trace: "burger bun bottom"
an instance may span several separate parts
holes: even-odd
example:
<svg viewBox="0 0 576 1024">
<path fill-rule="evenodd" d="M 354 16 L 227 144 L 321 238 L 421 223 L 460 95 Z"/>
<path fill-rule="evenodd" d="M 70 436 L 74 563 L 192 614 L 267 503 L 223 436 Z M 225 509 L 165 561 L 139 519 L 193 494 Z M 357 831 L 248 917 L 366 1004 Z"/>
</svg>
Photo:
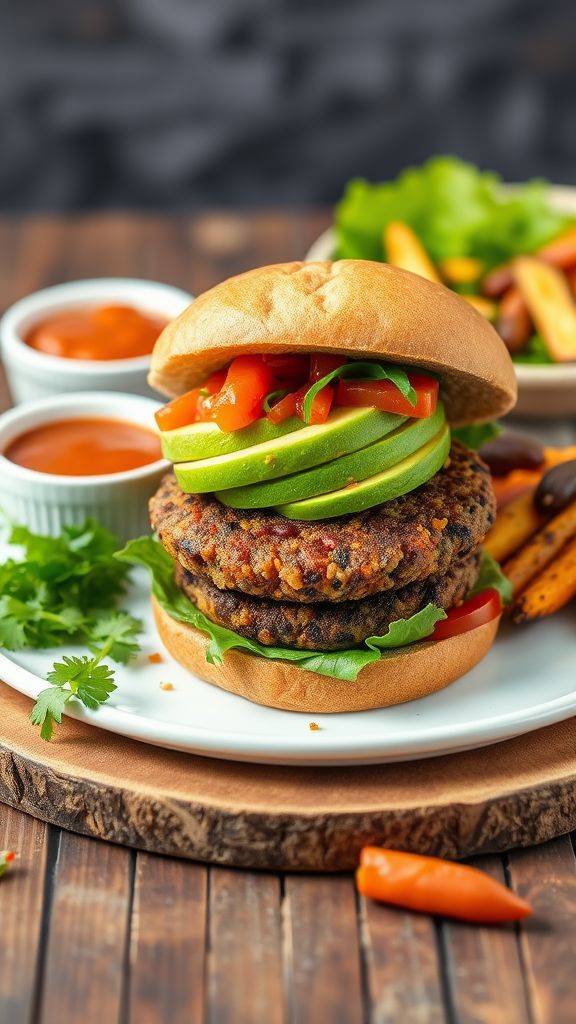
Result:
<svg viewBox="0 0 576 1024">
<path fill-rule="evenodd" d="M 394 651 L 384 652 L 382 658 L 364 667 L 354 682 L 335 679 L 302 669 L 297 664 L 255 657 L 237 650 L 228 650 L 221 665 L 213 665 L 206 661 L 207 637 L 193 627 L 172 618 L 152 596 L 153 613 L 160 636 L 169 653 L 194 675 L 223 689 L 259 704 L 284 710 L 312 713 L 336 713 L 368 710 L 399 704 L 432 694 L 458 679 L 473 668 L 487 653 L 495 639 L 499 622 L 498 618 L 458 636 L 439 642 L 422 642 Z"/>
</svg>

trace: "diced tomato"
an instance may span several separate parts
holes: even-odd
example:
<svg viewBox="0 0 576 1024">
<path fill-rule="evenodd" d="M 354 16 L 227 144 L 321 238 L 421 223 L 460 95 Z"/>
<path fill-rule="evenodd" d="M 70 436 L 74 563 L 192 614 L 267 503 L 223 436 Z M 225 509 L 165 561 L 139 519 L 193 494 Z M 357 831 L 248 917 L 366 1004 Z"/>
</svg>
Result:
<svg viewBox="0 0 576 1024">
<path fill-rule="evenodd" d="M 201 388 L 197 402 L 196 419 L 197 422 L 205 422 L 213 420 L 214 416 L 214 404 L 216 395 L 220 392 L 225 382 L 227 373 L 226 369 L 221 369 L 211 374 Z"/>
<path fill-rule="evenodd" d="M 215 394 L 221 390 L 226 379 L 227 373 L 226 367 L 212 373 L 208 378 L 202 388 L 202 389 L 207 391 L 209 396 Z"/>
<path fill-rule="evenodd" d="M 155 419 L 160 430 L 167 431 L 188 425 L 194 422 L 212 419 L 212 410 L 209 398 L 221 390 L 226 378 L 226 369 L 221 369 L 210 375 L 205 383 L 200 387 L 195 388 L 171 401 L 155 414 Z"/>
<path fill-rule="evenodd" d="M 310 365 L 310 378 L 311 382 L 315 382 L 321 379 L 328 374 L 348 362 L 348 358 L 344 356 L 320 353 L 316 353 L 311 356 Z"/>
<path fill-rule="evenodd" d="M 297 416 L 304 421 L 304 398 L 311 385 L 310 381 L 297 391 L 288 394 L 272 407 L 267 415 L 268 420 L 276 424 L 281 423 L 291 416 Z M 328 385 L 319 392 L 313 399 L 309 423 L 314 424 L 324 423 L 328 417 L 333 402 L 334 394 L 332 387 Z"/>
<path fill-rule="evenodd" d="M 437 640 L 442 640 L 450 638 L 476 628 L 489 622 L 500 615 L 502 610 L 502 604 L 499 592 L 493 588 L 488 588 L 449 611 L 446 619 L 437 622 L 430 639 Z"/>
<path fill-rule="evenodd" d="M 426 418 L 432 415 L 437 405 L 439 388 L 438 381 L 428 375 L 414 372 L 407 375 L 416 393 L 416 402 L 414 406 L 403 396 L 394 383 L 388 380 L 369 380 L 339 379 L 336 394 L 336 406 L 364 407 L 371 406 L 380 410 L 414 418 Z"/>
<path fill-rule="evenodd" d="M 327 385 L 314 397 L 308 424 L 323 424 L 327 419 L 330 412 L 334 397 L 334 392 L 331 385 Z M 304 409 L 304 398 L 311 384 L 308 383 L 298 391 L 295 396 L 296 402 L 296 412 L 300 419 L 305 420 Z"/>
<path fill-rule="evenodd" d="M 266 353 L 263 357 L 266 363 L 271 367 L 275 381 L 279 388 L 286 388 L 292 390 L 296 388 L 307 380 L 309 375 L 309 356 L 287 353 L 278 355 Z"/>
<path fill-rule="evenodd" d="M 286 395 L 271 407 L 266 417 L 274 424 L 278 424 L 283 422 L 290 417 L 296 415 L 296 393 L 293 392 Z"/>
<path fill-rule="evenodd" d="M 271 389 L 273 382 L 272 369 L 261 356 L 243 355 L 233 360 L 229 367 L 223 387 L 215 397 L 212 406 L 213 418 L 222 431 L 230 432 L 241 429 L 261 417 L 263 400 Z"/>
<path fill-rule="evenodd" d="M 169 431 L 189 424 L 195 422 L 196 418 L 198 401 L 200 394 L 200 388 L 196 388 L 176 398 L 155 413 L 155 417 L 158 427 L 162 431 Z"/>
</svg>

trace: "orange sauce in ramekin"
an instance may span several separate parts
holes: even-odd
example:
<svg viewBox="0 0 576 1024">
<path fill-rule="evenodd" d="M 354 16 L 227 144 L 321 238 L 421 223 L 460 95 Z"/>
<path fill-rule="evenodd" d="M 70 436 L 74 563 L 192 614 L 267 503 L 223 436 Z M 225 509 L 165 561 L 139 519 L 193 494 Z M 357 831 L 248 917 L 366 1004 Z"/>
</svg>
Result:
<svg viewBox="0 0 576 1024">
<path fill-rule="evenodd" d="M 67 476 L 96 476 L 112 474 L 137 468 L 154 462 L 162 458 L 159 440 L 153 431 L 127 421 L 104 418 L 76 418 L 47 423 L 25 432 L 11 441 L 3 453 L 7 459 L 20 466 L 47 474 Z"/>
<path fill-rule="evenodd" d="M 159 335 L 167 321 L 144 314 L 131 306 L 112 306 L 90 307 L 64 310 L 43 319 L 32 327 L 24 339 L 29 346 L 43 353 L 63 358 L 100 361 L 126 359 L 149 355 Z"/>
</svg>

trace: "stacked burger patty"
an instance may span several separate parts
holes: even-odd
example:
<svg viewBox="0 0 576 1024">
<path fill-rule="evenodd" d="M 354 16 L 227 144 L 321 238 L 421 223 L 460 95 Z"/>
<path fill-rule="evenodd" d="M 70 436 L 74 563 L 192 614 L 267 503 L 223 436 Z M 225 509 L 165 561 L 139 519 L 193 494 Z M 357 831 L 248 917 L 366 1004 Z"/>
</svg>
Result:
<svg viewBox="0 0 576 1024">
<path fill-rule="evenodd" d="M 350 648 L 371 636 L 384 634 L 392 621 L 411 616 L 431 602 L 447 610 L 462 601 L 478 577 L 481 543 L 496 515 L 488 467 L 474 454 L 455 441 L 444 468 L 425 484 L 410 493 L 362 513 L 315 522 L 289 521 L 273 510 L 241 511 L 225 507 L 214 496 L 182 493 L 172 473 L 166 476 L 150 504 L 151 522 L 165 548 L 175 560 L 176 581 L 183 592 L 212 621 L 264 645 L 326 651 Z"/>
</svg>

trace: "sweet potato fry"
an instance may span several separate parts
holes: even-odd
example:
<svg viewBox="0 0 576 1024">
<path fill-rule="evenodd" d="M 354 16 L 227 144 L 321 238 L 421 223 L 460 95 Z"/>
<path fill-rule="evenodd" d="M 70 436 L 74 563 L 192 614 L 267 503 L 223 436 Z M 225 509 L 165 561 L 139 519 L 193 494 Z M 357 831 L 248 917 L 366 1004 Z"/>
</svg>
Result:
<svg viewBox="0 0 576 1024">
<path fill-rule="evenodd" d="M 576 303 L 570 291 L 566 277 L 562 272 L 538 259 L 524 256 L 514 259 L 514 273 L 517 284 L 530 314 L 552 357 L 558 362 L 563 362 L 576 360 Z"/>
<path fill-rule="evenodd" d="M 385 228 L 383 238 L 387 260 L 392 265 L 410 271 L 436 283 L 441 283 L 441 279 L 425 249 L 416 234 L 410 226 L 402 222 L 390 222 Z"/>
<path fill-rule="evenodd" d="M 545 447 L 545 464 L 543 470 L 544 473 L 550 468 L 560 463 L 576 459 L 576 445 L 558 448 L 554 447 Z"/>
<path fill-rule="evenodd" d="M 462 256 L 442 259 L 439 264 L 440 271 L 445 281 L 451 284 L 471 284 L 478 280 L 484 269 L 484 265 L 482 261 L 473 257 Z"/>
<path fill-rule="evenodd" d="M 557 558 L 548 565 L 546 569 L 536 577 L 518 599 L 512 610 L 513 621 L 518 624 L 527 622 L 553 614 L 569 602 L 576 594 L 576 539 L 572 539 L 562 550 Z"/>
<path fill-rule="evenodd" d="M 533 254 L 550 265 L 562 270 L 569 270 L 576 266 L 576 226 L 571 226 L 538 250 Z M 498 298 L 514 284 L 514 276 L 512 264 L 506 263 L 495 268 L 487 274 L 482 283 L 482 293 L 491 298 Z"/>
<path fill-rule="evenodd" d="M 574 502 L 549 521 L 535 534 L 509 559 L 503 565 L 503 571 L 512 584 L 514 598 L 518 595 L 524 588 L 556 558 L 566 543 L 576 537 L 576 502 Z"/>
<path fill-rule="evenodd" d="M 530 488 L 511 501 L 498 513 L 496 521 L 484 540 L 484 545 L 489 552 L 498 562 L 502 563 L 524 544 L 544 523 L 545 519 L 536 509 L 533 502 L 534 488 Z"/>
<path fill-rule="evenodd" d="M 497 312 L 497 306 L 495 302 L 483 296 L 465 294 L 460 296 L 474 308 L 489 320 L 492 321 L 496 318 Z"/>
<path fill-rule="evenodd" d="M 576 226 L 573 225 L 538 250 L 538 256 L 553 266 L 565 270 L 576 266 Z"/>
</svg>

